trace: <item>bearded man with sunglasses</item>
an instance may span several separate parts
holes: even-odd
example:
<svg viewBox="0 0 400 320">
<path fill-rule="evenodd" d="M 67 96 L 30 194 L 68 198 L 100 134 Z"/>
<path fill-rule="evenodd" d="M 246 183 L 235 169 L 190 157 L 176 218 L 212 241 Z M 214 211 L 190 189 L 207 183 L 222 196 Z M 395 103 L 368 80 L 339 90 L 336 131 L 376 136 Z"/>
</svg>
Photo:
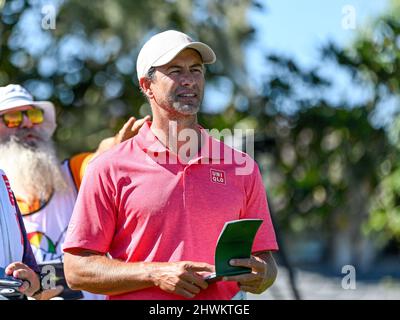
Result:
<svg viewBox="0 0 400 320">
<path fill-rule="evenodd" d="M 53 134 L 56 128 L 55 109 L 53 103 L 46 101 L 34 101 L 32 95 L 21 86 L 11 84 L 0 89 L 0 166 L 6 173 L 9 178 L 19 206 L 33 251 L 38 262 L 53 261 L 62 261 L 63 253 L 61 248 L 74 206 L 81 180 L 87 164 L 92 158 L 114 145 L 135 135 L 141 126 L 148 117 L 137 121 L 132 117 L 116 136 L 103 140 L 95 153 L 84 153 L 76 155 L 65 161 L 60 165 L 52 139 Z M 85 298 L 96 298 L 95 296 L 85 293 Z M 54 294 L 60 293 L 61 289 Z"/>
</svg>

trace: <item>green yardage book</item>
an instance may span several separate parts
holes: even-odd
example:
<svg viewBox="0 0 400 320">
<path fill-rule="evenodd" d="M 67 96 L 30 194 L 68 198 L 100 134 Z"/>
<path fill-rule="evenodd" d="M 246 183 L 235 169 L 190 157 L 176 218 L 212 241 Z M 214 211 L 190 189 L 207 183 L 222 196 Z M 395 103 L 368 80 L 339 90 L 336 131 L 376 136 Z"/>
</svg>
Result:
<svg viewBox="0 0 400 320">
<path fill-rule="evenodd" d="M 240 219 L 226 222 L 219 236 L 215 252 L 215 265 L 216 273 L 205 278 L 209 282 L 214 282 L 225 276 L 230 276 L 252 272 L 249 268 L 232 266 L 229 263 L 230 260 L 236 258 L 250 258 L 253 242 L 256 234 L 263 221 L 262 219 Z"/>
</svg>

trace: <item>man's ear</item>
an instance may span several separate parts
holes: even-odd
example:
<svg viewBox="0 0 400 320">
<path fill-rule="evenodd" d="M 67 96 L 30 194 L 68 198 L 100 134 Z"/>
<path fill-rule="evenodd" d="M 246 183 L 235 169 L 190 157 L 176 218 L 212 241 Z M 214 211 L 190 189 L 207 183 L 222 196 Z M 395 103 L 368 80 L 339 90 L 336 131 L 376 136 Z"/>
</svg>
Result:
<svg viewBox="0 0 400 320">
<path fill-rule="evenodd" d="M 151 87 L 151 79 L 150 79 L 146 77 L 142 77 L 139 81 L 139 84 L 142 91 L 150 100 L 153 96 L 153 93 Z"/>
</svg>

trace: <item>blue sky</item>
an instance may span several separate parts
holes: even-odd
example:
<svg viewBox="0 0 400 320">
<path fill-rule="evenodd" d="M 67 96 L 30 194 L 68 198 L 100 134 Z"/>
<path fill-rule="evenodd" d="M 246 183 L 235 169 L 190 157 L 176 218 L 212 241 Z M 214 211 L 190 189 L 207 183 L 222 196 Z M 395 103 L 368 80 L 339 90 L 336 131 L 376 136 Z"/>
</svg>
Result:
<svg viewBox="0 0 400 320">
<path fill-rule="evenodd" d="M 348 44 L 357 32 L 365 26 L 371 18 L 383 12 L 388 4 L 388 0 L 381 0 L 377 1 L 369 0 L 301 0 L 297 1 L 289 0 L 267 0 L 266 10 L 263 12 L 254 11 L 248 15 L 250 20 L 258 29 L 257 44 L 251 49 L 255 51 L 250 55 L 257 54 L 257 50 L 263 52 L 273 50 L 277 50 L 295 56 L 302 65 L 308 65 L 313 64 L 318 57 L 317 50 L 320 45 L 325 43 L 330 39 L 342 45 Z M 346 15 L 342 11 L 344 7 L 349 5 L 352 6 L 355 14 L 356 28 L 347 30 L 342 27 L 342 22 Z"/>
<path fill-rule="evenodd" d="M 264 11 L 253 10 L 248 13 L 249 22 L 256 27 L 257 32 L 255 41 L 246 51 L 246 55 L 249 62 L 247 66 L 254 86 L 261 84 L 260 79 L 269 73 L 265 66 L 265 55 L 269 53 L 281 54 L 293 58 L 303 67 L 310 68 L 318 64 L 320 59 L 318 49 L 329 41 L 333 41 L 342 47 L 349 46 L 356 34 L 365 28 L 369 21 L 386 10 L 390 0 L 331 0 L 327 1 L 319 0 L 271 0 L 259 2 L 266 3 Z M 330 75 L 334 74 L 337 85 L 335 89 L 330 92 L 330 98 L 333 102 L 340 103 L 339 99 L 348 99 L 355 103 L 363 99 L 367 93 L 356 89 L 350 90 L 352 80 L 329 67 L 324 67 L 321 72 Z M 210 106 L 208 110 L 219 111 L 224 107 L 227 88 L 209 89 L 209 94 L 205 102 L 205 107 Z M 344 10 L 347 5 L 354 9 L 355 29 L 346 29 L 342 27 L 343 23 L 347 16 Z"/>
</svg>

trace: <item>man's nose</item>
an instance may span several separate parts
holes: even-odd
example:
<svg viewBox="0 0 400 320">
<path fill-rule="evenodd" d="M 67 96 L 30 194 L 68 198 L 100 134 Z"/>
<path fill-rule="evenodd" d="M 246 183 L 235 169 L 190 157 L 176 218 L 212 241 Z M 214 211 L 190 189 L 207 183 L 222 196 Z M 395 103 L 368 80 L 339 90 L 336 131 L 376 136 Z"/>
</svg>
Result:
<svg viewBox="0 0 400 320">
<path fill-rule="evenodd" d="M 181 85 L 183 86 L 190 87 L 194 85 L 195 83 L 195 79 L 192 73 L 190 72 L 186 72 L 182 74 L 181 79 Z"/>
<path fill-rule="evenodd" d="M 32 122 L 31 121 L 27 115 L 25 114 L 23 114 L 23 120 L 22 118 L 21 128 L 32 128 L 33 126 Z"/>
</svg>

